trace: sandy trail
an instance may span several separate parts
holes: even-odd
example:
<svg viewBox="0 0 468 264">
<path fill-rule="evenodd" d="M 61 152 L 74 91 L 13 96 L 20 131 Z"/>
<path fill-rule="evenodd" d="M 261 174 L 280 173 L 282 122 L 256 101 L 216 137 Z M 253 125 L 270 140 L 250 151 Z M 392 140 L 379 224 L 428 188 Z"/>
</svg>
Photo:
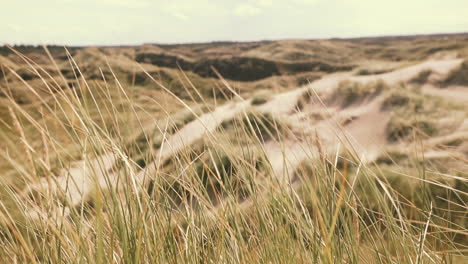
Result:
<svg viewBox="0 0 468 264">
<path fill-rule="evenodd" d="M 189 123 L 170 137 L 163 143 L 162 147 L 156 155 L 154 162 L 148 166 L 136 176 L 138 182 L 142 183 L 144 176 L 154 174 L 158 163 L 164 163 L 164 161 L 168 159 L 185 147 L 189 146 L 196 141 L 202 138 L 207 134 L 213 133 L 214 131 L 223 121 L 232 119 L 237 115 L 242 112 L 250 105 L 250 101 L 241 101 L 243 102 L 232 103 L 219 107 L 215 111 L 203 115 L 196 120 Z"/>
<path fill-rule="evenodd" d="M 109 172 L 115 164 L 118 156 L 113 153 L 108 153 L 97 158 L 90 160 L 86 159 L 74 162 L 70 165 L 70 169 L 62 171 L 61 175 L 52 179 L 48 178 L 44 178 L 39 182 L 30 186 L 25 190 L 28 192 L 32 190 L 49 190 L 52 194 L 60 196 L 64 195 L 68 199 L 70 204 L 74 206 L 80 204 L 85 197 L 88 197 L 91 192 L 95 189 L 96 183 L 103 187 L 107 185 L 106 178 Z"/>
<path fill-rule="evenodd" d="M 355 150 L 359 156 L 368 161 L 375 159 L 385 144 L 385 126 L 390 117 L 389 113 L 381 112 L 379 108 L 379 100 L 346 109 L 338 109 L 316 103 L 303 113 L 294 113 L 297 102 L 300 96 L 309 89 L 313 89 L 319 92 L 331 93 L 341 81 L 348 80 L 360 82 L 367 82 L 382 80 L 390 84 L 407 81 L 416 76 L 420 71 L 428 69 L 439 74 L 445 74 L 460 64 L 463 60 L 457 59 L 437 61 L 433 60 L 384 74 L 361 76 L 354 76 L 350 73 L 342 73 L 329 75 L 306 86 L 295 90 L 276 95 L 268 102 L 262 105 L 253 107 L 258 111 L 273 114 L 287 119 L 302 120 L 295 115 L 308 115 L 307 111 L 321 109 L 330 113 L 331 117 L 321 121 L 306 119 L 296 122 L 293 126 L 302 131 L 304 138 L 318 135 L 323 142 L 328 153 L 336 153 L 338 145 L 343 144 Z M 157 155 L 153 164 L 149 164 L 145 169 L 136 174 L 134 181 L 141 186 L 145 177 L 154 174 L 157 166 L 185 147 L 213 132 L 223 121 L 231 119 L 248 108 L 251 101 L 242 101 L 229 103 L 214 110 L 189 123 L 167 139 Z M 116 160 L 117 154 L 109 153 L 89 162 L 81 161 L 73 164 L 70 170 L 57 177 L 55 190 L 61 190 L 70 200 L 70 204 L 75 206 L 88 197 L 98 184 L 102 188 L 107 188 L 109 178 L 118 177 L 111 170 Z M 280 183 L 290 182 L 294 170 L 300 162 L 308 158 L 314 157 L 317 153 L 307 142 L 296 139 L 290 139 L 281 143 L 273 142 L 266 142 L 265 147 L 266 154 Z M 28 189 L 48 189 L 49 184 L 44 180 Z M 351 116 L 357 117 L 345 125 L 339 124 L 339 120 Z M 70 182 L 76 183 L 71 186 Z"/>
<path fill-rule="evenodd" d="M 53 187 L 52 192 L 56 193 L 63 192 L 68 199 L 70 204 L 74 206 L 80 204 L 82 200 L 89 196 L 96 188 L 96 184 L 105 190 L 117 181 L 111 179 L 117 177 L 117 172 L 112 170 L 116 161 L 120 154 L 111 152 L 88 161 L 84 160 L 72 163 L 69 170 L 64 170 L 60 176 L 56 177 L 56 182 L 51 185 Z M 155 161 L 140 172 L 134 176 L 134 183 L 139 185 L 143 183 L 144 176 L 155 172 L 156 168 L 155 163 L 162 163 L 166 160 L 185 147 L 200 139 L 208 133 L 212 133 L 223 121 L 231 119 L 246 108 L 250 103 L 248 100 L 243 102 L 231 103 L 219 107 L 214 111 L 200 116 L 197 120 L 190 122 L 165 141 L 162 147 L 156 155 Z M 48 181 L 44 178 L 39 183 L 29 186 L 27 193 L 31 190 L 42 190 L 47 189 L 50 185 Z"/>
</svg>

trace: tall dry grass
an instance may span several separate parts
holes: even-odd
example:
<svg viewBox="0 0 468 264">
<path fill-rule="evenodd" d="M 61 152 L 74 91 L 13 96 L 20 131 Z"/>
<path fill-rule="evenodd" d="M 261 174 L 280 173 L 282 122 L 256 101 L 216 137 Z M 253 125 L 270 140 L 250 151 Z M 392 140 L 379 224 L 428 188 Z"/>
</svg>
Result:
<svg viewBox="0 0 468 264">
<path fill-rule="evenodd" d="M 418 172 L 404 171 L 390 177 L 379 165 L 362 163 L 352 150 L 345 150 L 346 155 L 325 153 L 319 141 L 309 142 L 310 147 L 318 150 L 318 156 L 307 159 L 293 171 L 294 181 L 282 185 L 278 180 L 265 153 L 263 142 L 267 140 L 286 141 L 287 129 L 279 129 L 275 120 L 252 112 L 221 126 L 202 140 L 188 146 L 163 163 L 158 162 L 157 153 L 164 145 L 165 139 L 181 128 L 168 123 L 186 124 L 169 113 L 160 112 L 158 120 L 152 120 L 142 105 L 136 104 L 134 91 L 116 78 L 92 85 L 79 73 L 77 87 L 65 90 L 57 88 L 63 84 L 45 82 L 48 72 L 41 72 L 39 67 L 19 53 L 50 88 L 47 96 L 39 94 L 26 81 L 22 82 L 37 100 L 33 108 L 20 105 L 8 96 L 9 118 L 0 131 L 6 147 L 2 151 L 3 158 L 11 163 L 16 178 L 11 181 L 1 181 L 0 222 L 0 260 L 13 263 L 195 263 L 420 263 L 462 263 L 467 253 L 467 199 L 466 178 L 450 175 L 439 175 L 447 182 L 431 180 L 422 160 L 413 161 Z M 81 183 L 70 177 L 64 192 L 56 186 L 56 174 L 66 175 L 71 160 L 83 160 L 91 174 L 93 191 L 77 206 L 71 206 L 69 189 Z M 101 162 L 92 162 L 109 152 L 116 160 L 111 169 Z M 46 179 L 48 186 L 42 191 L 28 191 L 27 186 Z M 188 100 L 182 103 L 194 117 L 182 117 L 190 122 L 200 116 Z M 134 179 L 146 166 L 156 167 L 140 181 Z M 416 194 L 409 196 L 404 189 L 411 180 Z M 103 175 L 104 183 L 98 182 L 97 175 Z M 162 104 L 156 97 L 148 102 Z M 195 89 L 190 92 L 200 102 Z M 160 140 L 155 145 L 153 132 Z M 70 63 L 79 71 L 71 56 Z M 450 183 L 456 180 L 459 186 Z"/>
</svg>

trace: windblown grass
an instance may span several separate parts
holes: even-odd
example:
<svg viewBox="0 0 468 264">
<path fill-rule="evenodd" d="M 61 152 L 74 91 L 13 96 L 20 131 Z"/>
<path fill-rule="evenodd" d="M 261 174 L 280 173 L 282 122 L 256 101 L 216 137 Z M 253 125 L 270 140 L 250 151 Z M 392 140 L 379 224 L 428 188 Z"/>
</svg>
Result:
<svg viewBox="0 0 468 264">
<path fill-rule="evenodd" d="M 0 259 L 13 262 L 48 263 L 185 263 L 269 263 L 303 263 L 454 263 L 467 254 L 466 178 L 453 175 L 439 175 L 439 179 L 431 179 L 423 165 L 416 171 L 403 171 L 396 176 L 386 177 L 381 167 L 362 164 L 349 149 L 347 159 L 324 153 L 319 142 L 311 143 L 310 147 L 318 150 L 318 155 L 305 161 L 294 170 L 295 180 L 285 185 L 280 183 L 265 152 L 264 143 L 270 139 L 283 144 L 287 138 L 287 125 L 274 116 L 253 111 L 245 112 L 226 122 L 202 139 L 177 151 L 170 159 L 158 160 L 157 154 L 165 143 L 165 138 L 206 111 L 176 98 L 172 101 L 181 114 L 172 114 L 157 97 L 150 102 L 161 104 L 162 110 L 148 113 L 136 94 L 115 80 L 108 80 L 101 90 L 85 85 L 73 90 L 52 93 L 46 98 L 39 95 L 36 108 L 26 108 L 9 99 L 10 118 L 1 128 L 2 138 L 8 143 L 3 155 L 12 165 L 21 184 L 1 183 L 0 232 Z M 92 194 L 78 206 L 70 207 L 69 195 L 53 188 L 57 184 L 50 160 L 57 159 L 57 170 L 68 169 L 64 153 L 72 148 L 86 161 L 94 181 Z M 48 179 L 49 191 L 39 192 L 33 197 L 25 196 L 25 187 L 41 179 Z M 378 91 L 368 92 L 348 85 L 343 91 L 351 102 L 359 100 L 358 95 L 369 96 Z M 111 154 L 119 165 L 108 168 L 103 162 L 91 162 L 106 153 Z M 152 133 L 155 124 L 164 124 L 164 128 Z M 103 182 L 97 182 L 97 174 L 104 174 Z M 132 155 L 129 149 L 134 147 L 139 155 Z M 390 105 L 407 105 L 398 100 Z M 138 161 L 145 154 L 145 166 Z M 40 115 L 35 114 L 36 109 L 42 109 Z M 82 183 L 70 180 L 70 185 Z"/>
</svg>

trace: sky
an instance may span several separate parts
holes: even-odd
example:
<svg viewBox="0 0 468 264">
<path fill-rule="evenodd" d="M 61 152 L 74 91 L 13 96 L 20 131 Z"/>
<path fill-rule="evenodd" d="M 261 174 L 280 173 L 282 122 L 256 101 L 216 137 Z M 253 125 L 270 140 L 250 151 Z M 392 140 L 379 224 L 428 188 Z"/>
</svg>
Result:
<svg viewBox="0 0 468 264">
<path fill-rule="evenodd" d="M 238 41 L 284 39 L 313 39 L 322 38 L 420 34 L 462 32 L 468 32 L 468 0 L 2 0 L 0 7 L 0 44 L 46 44 L 69 45 L 125 45 L 149 43 L 176 43 L 222 41 Z"/>
</svg>

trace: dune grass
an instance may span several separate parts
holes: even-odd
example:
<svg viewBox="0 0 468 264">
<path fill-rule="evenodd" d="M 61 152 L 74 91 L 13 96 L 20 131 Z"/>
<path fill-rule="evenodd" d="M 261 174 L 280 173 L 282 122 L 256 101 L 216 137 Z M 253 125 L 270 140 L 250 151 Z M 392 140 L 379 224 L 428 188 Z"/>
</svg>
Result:
<svg viewBox="0 0 468 264">
<path fill-rule="evenodd" d="M 270 100 L 271 98 L 271 91 L 264 90 L 260 90 L 254 94 L 251 103 L 253 105 L 260 105 L 264 104 Z"/>
<path fill-rule="evenodd" d="M 190 104 L 178 107 L 180 114 L 170 114 L 168 110 L 149 114 L 128 89 L 116 80 L 108 80 L 100 97 L 99 90 L 84 85 L 77 90 L 53 93 L 47 99 L 40 95 L 38 107 L 29 109 L 9 100 L 11 120 L 2 127 L 2 137 L 11 144 L 1 153 L 12 165 L 21 184 L 0 183 L 0 259 L 8 262 L 55 263 L 304 263 L 462 263 L 467 251 L 466 178 L 453 175 L 441 175 L 433 180 L 425 167 L 416 162 L 416 170 L 403 170 L 391 176 L 379 165 L 365 165 L 348 149 L 348 159 L 322 152 L 320 142 L 312 142 L 310 147 L 318 150 L 318 157 L 307 159 L 294 169 L 294 182 L 284 185 L 278 180 L 266 155 L 263 144 L 266 140 L 286 141 L 288 127 L 275 117 L 250 111 L 222 124 L 215 132 L 176 153 L 171 159 L 158 162 L 157 154 L 165 143 L 165 137 L 175 133 L 185 124 L 195 119 L 208 109 L 197 110 Z M 104 183 L 94 181 L 92 194 L 78 206 L 68 207 L 70 196 L 58 190 L 54 191 L 56 171 L 69 168 L 65 154 L 72 147 L 88 164 L 92 176 L 103 174 Z M 50 191 L 38 192 L 33 198 L 27 195 L 25 186 L 47 178 Z M 120 165 L 109 170 L 102 170 L 106 165 L 101 162 L 91 162 L 105 153 L 111 153 Z M 359 88 L 348 86 L 344 91 L 350 101 L 360 100 L 355 96 L 363 93 Z M 154 123 L 166 121 L 166 127 L 152 134 Z M 129 144 L 137 148 L 140 155 L 130 155 Z M 58 160 L 55 171 L 51 165 L 52 157 Z M 37 108 L 43 109 L 38 119 L 34 115 Z M 142 174 L 147 165 L 155 169 Z M 143 156 L 145 165 L 138 161 Z M 81 184 L 70 179 L 70 184 Z"/>
<path fill-rule="evenodd" d="M 429 69 L 421 71 L 417 76 L 416 76 L 409 81 L 412 83 L 419 84 L 421 85 L 427 83 L 428 80 L 432 73 L 432 70 Z"/>
<path fill-rule="evenodd" d="M 344 107 L 346 107 L 356 103 L 358 103 L 377 95 L 383 90 L 388 88 L 388 85 L 382 81 L 377 81 L 365 84 L 362 84 L 358 82 L 352 82 L 347 80 L 339 83 L 336 92 L 336 97 L 338 97 L 341 102 L 339 103 Z"/>
<path fill-rule="evenodd" d="M 453 70 L 449 74 L 441 83 L 442 86 L 445 87 L 452 85 L 455 85 L 464 86 L 468 85 L 468 60 L 465 60 L 458 68 Z"/>
</svg>

